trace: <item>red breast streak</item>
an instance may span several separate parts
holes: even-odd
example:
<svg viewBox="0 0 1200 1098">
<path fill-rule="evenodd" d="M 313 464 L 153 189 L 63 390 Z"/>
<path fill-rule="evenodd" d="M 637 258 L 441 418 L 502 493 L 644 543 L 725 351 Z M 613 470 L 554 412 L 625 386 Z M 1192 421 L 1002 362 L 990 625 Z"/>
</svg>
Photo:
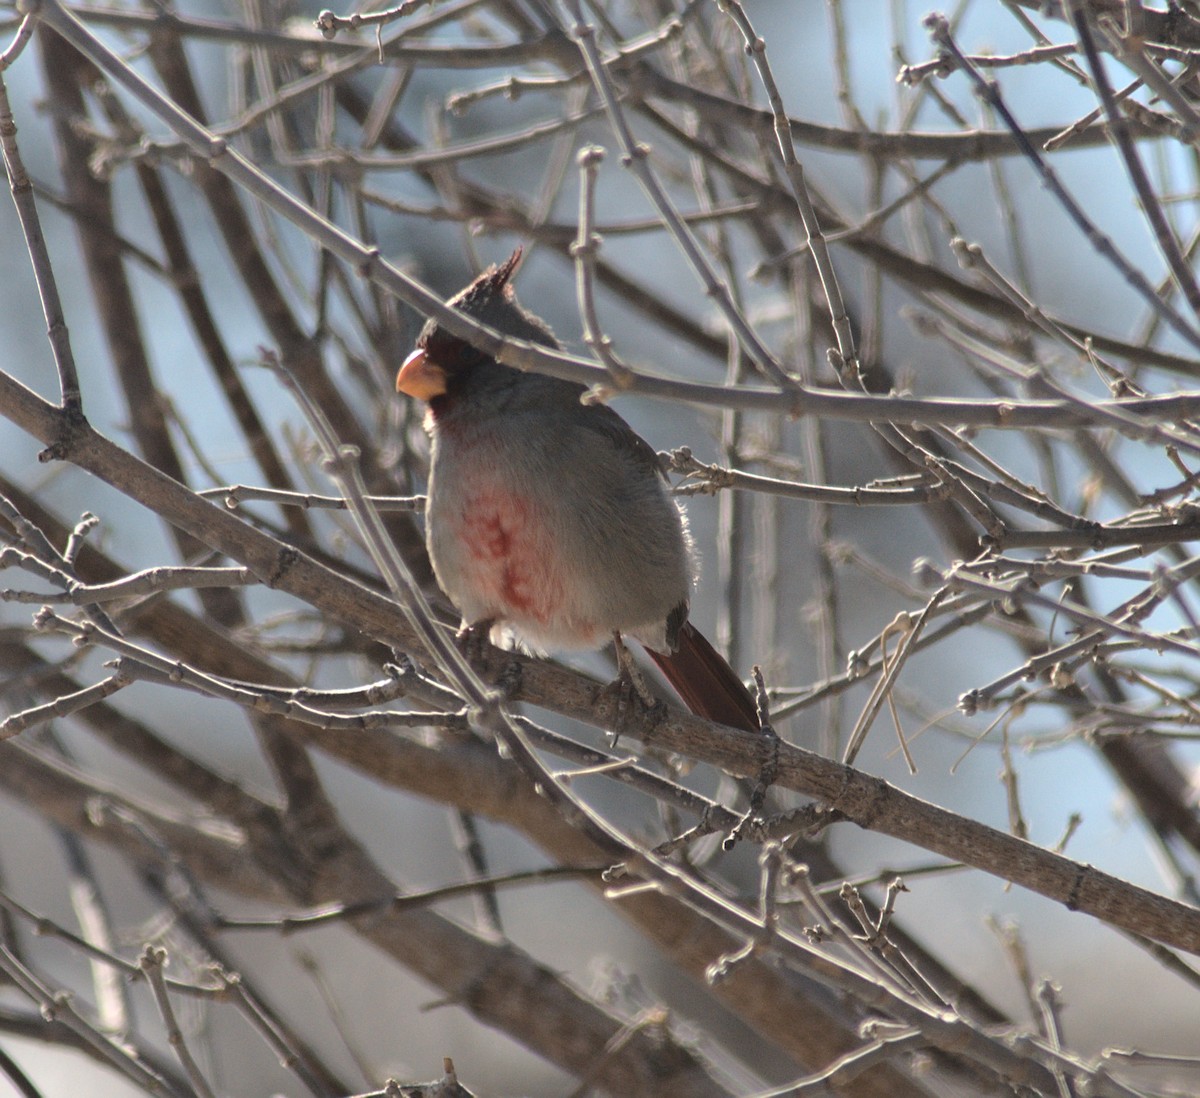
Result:
<svg viewBox="0 0 1200 1098">
<path fill-rule="evenodd" d="M 526 641 L 540 647 L 592 647 L 602 643 L 606 633 L 581 618 L 575 601 L 570 596 L 574 579 L 535 496 L 521 492 L 511 476 L 497 472 L 507 467 L 503 442 L 498 442 L 487 432 L 461 430 L 459 424 L 437 423 L 442 444 L 455 447 L 456 507 L 443 518 L 462 547 L 460 581 L 490 616 L 515 627 Z"/>
<path fill-rule="evenodd" d="M 485 433 L 469 435 L 455 427 L 442 427 L 444 441 L 466 453 L 470 475 L 461 477 L 459 487 L 461 498 L 453 517 L 456 536 L 465 549 L 462 578 L 483 603 L 493 608 L 496 616 L 516 623 L 527 622 L 545 626 L 554 616 L 562 600 L 562 581 L 557 573 L 555 555 L 546 536 L 538 537 L 536 511 L 527 497 L 515 493 L 505 479 L 493 472 L 503 461 L 498 447 Z"/>
<path fill-rule="evenodd" d="M 529 503 L 523 498 L 482 486 L 465 499 L 458 532 L 467 551 L 465 565 L 466 579 L 502 611 L 502 616 L 515 619 L 531 618 L 545 625 L 552 612 L 552 587 L 548 583 L 545 550 L 537 545 L 529 525 Z"/>
</svg>

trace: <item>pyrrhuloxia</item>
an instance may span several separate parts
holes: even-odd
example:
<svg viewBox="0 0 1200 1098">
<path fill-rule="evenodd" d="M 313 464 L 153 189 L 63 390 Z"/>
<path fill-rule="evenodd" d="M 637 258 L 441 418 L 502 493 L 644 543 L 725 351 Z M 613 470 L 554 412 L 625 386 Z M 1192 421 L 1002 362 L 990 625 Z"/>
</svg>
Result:
<svg viewBox="0 0 1200 1098">
<path fill-rule="evenodd" d="M 469 625 L 499 624 L 508 627 L 522 642 L 541 650 L 598 648 L 615 632 L 637 638 L 692 711 L 711 720 L 751 730 L 759 728 L 754 700 L 726 662 L 687 620 L 693 575 L 691 544 L 683 515 L 668 494 L 665 475 L 655 451 L 615 412 L 605 405 L 581 403 L 584 386 L 507 367 L 429 320 L 397 376 L 396 390 L 428 402 L 426 425 L 432 440 L 426 521 L 428 550 L 437 579 Z M 519 248 L 507 262 L 483 273 L 448 303 L 508 336 L 558 348 L 551 328 L 519 305 L 509 282 L 520 256 Z"/>
</svg>

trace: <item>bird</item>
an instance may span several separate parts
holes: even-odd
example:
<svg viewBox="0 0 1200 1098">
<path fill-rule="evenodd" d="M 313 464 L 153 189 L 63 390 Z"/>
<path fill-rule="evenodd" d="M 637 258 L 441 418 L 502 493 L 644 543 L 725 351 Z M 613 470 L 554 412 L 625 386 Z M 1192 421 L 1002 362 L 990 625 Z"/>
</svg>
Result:
<svg viewBox="0 0 1200 1098">
<path fill-rule="evenodd" d="M 425 515 L 427 549 L 437 582 L 462 615 L 464 629 L 511 637 L 532 652 L 597 650 L 614 637 L 621 657 L 621 637 L 635 637 L 693 714 L 751 732 L 761 728 L 754 698 L 732 668 L 688 618 L 696 558 L 685 515 L 670 494 L 665 468 L 657 452 L 615 411 L 601 402 L 584 402 L 584 385 L 507 366 L 429 319 L 395 377 L 397 392 L 425 402 L 430 454 Z M 518 247 L 506 261 L 485 270 L 446 304 L 506 336 L 555 349 L 561 346 L 548 324 L 518 303 L 511 280 L 523 253 Z"/>
</svg>

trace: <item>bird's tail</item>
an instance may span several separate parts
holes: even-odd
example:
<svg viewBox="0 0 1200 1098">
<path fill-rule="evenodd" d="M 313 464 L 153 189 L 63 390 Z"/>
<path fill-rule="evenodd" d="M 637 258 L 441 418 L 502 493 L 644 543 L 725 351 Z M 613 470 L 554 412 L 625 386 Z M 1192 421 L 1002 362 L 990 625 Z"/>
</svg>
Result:
<svg viewBox="0 0 1200 1098">
<path fill-rule="evenodd" d="M 661 672 L 693 713 L 708 720 L 753 732 L 760 730 L 756 703 L 751 694 L 727 662 L 714 648 L 701 632 L 685 621 L 679 633 L 677 650 L 671 653 L 662 653 L 649 649 L 645 649 Z"/>
</svg>

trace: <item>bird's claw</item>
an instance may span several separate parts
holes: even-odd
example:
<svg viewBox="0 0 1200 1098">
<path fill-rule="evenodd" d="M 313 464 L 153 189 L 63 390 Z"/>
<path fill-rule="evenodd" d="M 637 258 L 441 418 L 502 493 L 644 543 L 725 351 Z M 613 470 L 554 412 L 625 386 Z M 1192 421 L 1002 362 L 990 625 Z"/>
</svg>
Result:
<svg viewBox="0 0 1200 1098">
<path fill-rule="evenodd" d="M 466 660 L 474 667 L 485 663 L 489 644 L 489 637 L 494 620 L 483 621 L 463 624 L 455 635 L 455 643 Z"/>
<path fill-rule="evenodd" d="M 666 712 L 665 704 L 654 696 L 624 643 L 620 631 L 614 631 L 613 635 L 616 658 L 619 670 L 617 684 L 617 709 L 610 737 L 610 748 L 615 747 L 623 730 L 633 722 L 632 709 L 638 709 L 637 718 L 642 722 L 649 720 L 652 725 L 657 723 Z"/>
<path fill-rule="evenodd" d="M 499 652 L 500 662 L 493 659 L 496 652 L 489 640 L 495 620 L 487 620 L 463 625 L 456 634 L 455 642 L 463 656 L 476 672 L 498 691 L 502 699 L 507 701 L 515 699 L 521 690 L 523 674 L 522 663 L 511 653 Z M 498 669 L 493 677 L 493 668 L 498 662 Z"/>
<path fill-rule="evenodd" d="M 501 667 L 494 683 L 503 700 L 510 701 L 517 697 L 521 689 L 523 677 L 523 667 L 519 660 L 510 655 Z"/>
<path fill-rule="evenodd" d="M 623 732 L 627 729 L 637 728 L 644 737 L 648 728 L 653 729 L 668 714 L 668 707 L 662 699 L 652 698 L 647 701 L 628 677 L 622 675 L 615 683 L 617 690 L 617 709 L 613 725 L 608 737 L 608 745 L 611 750 L 616 747 Z"/>
</svg>

